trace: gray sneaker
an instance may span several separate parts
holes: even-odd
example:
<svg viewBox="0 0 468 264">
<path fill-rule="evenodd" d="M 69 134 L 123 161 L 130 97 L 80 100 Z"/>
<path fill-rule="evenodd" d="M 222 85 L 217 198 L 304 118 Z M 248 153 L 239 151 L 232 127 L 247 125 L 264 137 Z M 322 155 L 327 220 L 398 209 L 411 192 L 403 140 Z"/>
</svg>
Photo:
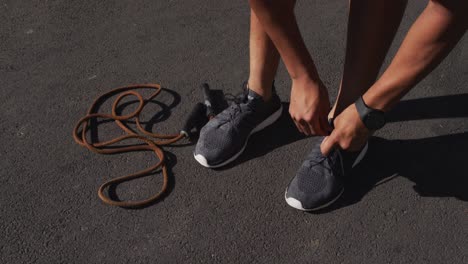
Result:
<svg viewBox="0 0 468 264">
<path fill-rule="evenodd" d="M 270 100 L 266 103 L 260 95 L 251 90 L 245 88 L 243 97 L 241 98 L 241 102 L 236 102 L 212 119 L 201 129 L 199 139 L 194 152 L 194 157 L 201 165 L 211 168 L 215 168 L 223 166 L 236 159 L 244 150 L 247 144 L 249 138 L 253 133 L 257 132 L 274 123 L 281 116 L 282 110 L 282 105 L 280 99 L 274 91 Z"/>
<path fill-rule="evenodd" d="M 321 153 L 320 146 L 324 138 L 322 136 L 313 147 L 312 150 L 303 163 L 295 176 L 291 181 L 285 192 L 285 198 L 288 205 L 299 210 L 306 211 L 312 211 L 321 209 L 330 205 L 340 197 L 344 190 L 343 180 L 346 173 L 360 162 L 366 153 L 368 145 L 366 144 L 364 148 L 358 152 L 347 152 L 337 149 L 333 149 L 329 155 L 325 156 Z"/>
</svg>

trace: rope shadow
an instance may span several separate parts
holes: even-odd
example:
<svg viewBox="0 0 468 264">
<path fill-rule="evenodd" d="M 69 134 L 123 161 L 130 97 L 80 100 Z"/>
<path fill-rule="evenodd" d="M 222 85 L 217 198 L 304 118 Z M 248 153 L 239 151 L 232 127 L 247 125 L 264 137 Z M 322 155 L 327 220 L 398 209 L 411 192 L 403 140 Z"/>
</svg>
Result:
<svg viewBox="0 0 468 264">
<path fill-rule="evenodd" d="M 144 129 L 151 132 L 155 125 L 162 122 L 166 120 L 170 117 L 172 113 L 172 109 L 179 105 L 181 101 L 181 96 L 177 92 L 170 90 L 166 88 L 162 88 L 161 93 L 166 93 L 172 97 L 171 103 L 167 104 L 153 99 L 147 102 L 147 104 L 155 104 L 159 106 L 162 110 L 156 112 L 148 121 L 141 122 L 142 125 L 145 125 Z M 91 142 L 94 143 L 99 142 L 99 126 L 111 122 L 115 122 L 112 120 L 104 119 L 99 121 L 98 118 L 91 118 L 89 124 L 89 131 Z M 139 103 L 138 99 L 125 102 L 121 103 L 116 109 L 117 113 L 121 114 L 126 108 L 135 104 Z M 107 100 L 119 93 L 114 93 L 102 98 L 96 104 L 92 111 L 97 112 Z M 125 121 L 124 124 L 135 124 L 135 121 Z"/>
</svg>

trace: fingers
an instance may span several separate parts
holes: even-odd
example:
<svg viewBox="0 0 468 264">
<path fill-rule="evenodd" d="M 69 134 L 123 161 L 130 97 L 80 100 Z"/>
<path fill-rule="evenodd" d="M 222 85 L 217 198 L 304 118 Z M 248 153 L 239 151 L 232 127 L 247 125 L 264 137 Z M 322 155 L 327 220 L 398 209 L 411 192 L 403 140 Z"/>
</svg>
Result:
<svg viewBox="0 0 468 264">
<path fill-rule="evenodd" d="M 319 135 L 323 132 L 320 131 L 322 130 L 320 126 L 320 124 L 316 118 L 312 119 L 312 120 L 308 122 L 308 124 L 310 128 L 314 133 L 314 135 Z"/>
<path fill-rule="evenodd" d="M 323 136 L 330 135 L 331 131 L 333 130 L 328 121 L 325 115 L 320 115 L 319 117 L 313 118 L 309 123 L 308 121 L 308 125 L 311 131 L 313 131 L 312 135 L 319 135 Z"/>
<path fill-rule="evenodd" d="M 321 145 L 321 151 L 324 156 L 328 156 L 331 151 L 336 145 L 337 144 L 335 135 L 333 133 L 329 136 L 325 137 Z"/>
<path fill-rule="evenodd" d="M 296 116 L 290 111 L 290 115 L 298 130 L 302 133 L 309 136 L 314 135 L 323 135 L 321 136 L 329 135 L 333 129 L 329 123 L 325 112 L 321 114 L 317 114 L 310 117 L 308 116 L 304 117 L 300 117 Z"/>
<path fill-rule="evenodd" d="M 309 136 L 312 135 L 329 135 L 332 130 L 326 118 L 320 117 L 322 118 L 314 118 L 309 121 L 307 121 L 303 119 L 294 119 L 293 117 L 293 120 L 298 130 L 302 133 Z"/>
<path fill-rule="evenodd" d="M 313 133 L 313 131 L 311 131 L 309 126 L 306 121 L 302 120 L 297 120 L 293 118 L 293 120 L 299 132 L 306 135 L 312 135 Z"/>
<path fill-rule="evenodd" d="M 304 134 L 304 132 L 301 125 L 299 123 L 296 119 L 292 118 L 293 121 L 299 132 Z"/>
<path fill-rule="evenodd" d="M 314 129 L 316 135 L 327 136 L 325 135 L 330 135 L 333 129 L 331 125 L 329 124 L 328 119 L 328 108 L 322 108 L 322 111 L 317 114 L 313 118 L 310 123 L 311 123 Z"/>
<path fill-rule="evenodd" d="M 315 129 L 305 120 L 301 120 L 300 123 L 301 126 L 303 131 L 304 131 L 304 134 L 308 135 L 308 136 L 316 134 L 315 133 Z"/>
<path fill-rule="evenodd" d="M 332 129 L 324 115 L 322 115 L 316 119 L 315 123 L 317 128 L 315 130 L 317 135 L 325 136 L 330 134 L 332 130 Z"/>
</svg>

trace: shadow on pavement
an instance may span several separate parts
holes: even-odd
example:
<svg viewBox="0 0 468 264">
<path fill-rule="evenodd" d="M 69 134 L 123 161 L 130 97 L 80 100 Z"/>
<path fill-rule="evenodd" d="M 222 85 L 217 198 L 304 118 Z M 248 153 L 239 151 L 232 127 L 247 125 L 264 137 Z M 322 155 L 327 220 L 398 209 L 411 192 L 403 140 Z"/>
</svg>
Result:
<svg viewBox="0 0 468 264">
<path fill-rule="evenodd" d="M 345 181 L 345 191 L 341 198 L 330 207 L 315 213 L 323 213 L 331 211 L 357 203 L 370 191 L 377 186 L 393 179 L 397 176 L 405 177 L 414 183 L 413 189 L 422 197 L 453 197 L 463 201 L 468 201 L 468 167 L 466 163 L 468 155 L 468 132 L 427 138 L 408 140 L 388 140 L 377 137 L 371 137 L 369 144 L 369 150 L 365 158 L 350 174 Z M 403 101 L 388 114 L 388 122 L 442 118 L 457 118 L 468 117 L 468 94 L 455 95 L 426 98 Z"/>
<path fill-rule="evenodd" d="M 315 213 L 324 213 L 359 202 L 367 193 L 377 186 L 386 182 L 397 176 L 403 176 L 414 182 L 414 190 L 422 196 L 439 197 L 453 197 L 468 202 L 468 166 L 464 166 L 468 152 L 468 132 L 464 133 L 412 140 L 388 140 L 377 137 L 370 138 L 368 153 L 365 158 L 347 177 L 345 181 L 345 191 L 341 198 L 331 206 Z M 440 118 L 468 117 L 468 94 L 454 95 L 401 101 L 387 116 L 388 122 L 394 122 Z M 235 161 L 219 170 L 229 169 L 244 162 L 264 155 L 277 148 L 306 138 L 303 134 L 299 133 L 288 113 L 289 103 L 283 103 L 283 113 L 279 120 L 264 130 L 252 136 L 244 153 Z M 154 125 L 169 118 L 172 108 L 178 105 L 180 101 L 180 96 L 171 90 L 163 89 L 174 97 L 173 102 L 168 105 L 155 101 L 161 108 L 150 120 L 144 123 L 147 130 L 151 131 Z M 166 151 L 168 159 L 169 186 L 165 196 L 169 194 L 176 184 L 170 169 L 177 163 L 175 155 Z M 98 122 L 94 120 L 91 124 L 91 135 L 94 143 L 97 139 L 97 126 L 106 120 Z M 117 199 L 116 186 L 112 186 L 109 191 L 111 197 Z M 120 105 L 119 111 L 132 104 L 138 103 L 135 100 Z M 224 100 L 223 109 L 227 105 Z"/>
<path fill-rule="evenodd" d="M 463 201 L 468 201 L 468 167 L 465 163 L 468 156 L 468 132 L 464 133 L 412 140 L 388 140 L 377 137 L 371 137 L 369 144 L 369 149 L 364 160 L 352 171 L 345 181 L 345 191 L 341 198 L 330 207 L 316 213 L 324 213 L 357 203 L 372 189 L 393 179 L 397 176 L 405 177 L 414 183 L 413 189 L 422 197 L 454 197 Z"/>
<path fill-rule="evenodd" d="M 388 140 L 377 137 L 370 138 L 368 153 L 365 158 L 349 175 L 345 181 L 345 191 L 343 195 L 333 206 L 317 212 L 320 213 L 327 212 L 359 202 L 373 188 L 390 180 L 397 176 L 405 177 L 414 182 L 414 189 L 420 196 L 437 197 L 454 197 L 463 201 L 468 201 L 468 168 L 465 164 L 468 156 L 468 132 L 463 133 L 411 140 Z M 403 101 L 388 114 L 388 122 L 394 122 L 440 118 L 468 117 L 468 94 L 455 95 L 409 100 Z M 279 147 L 306 138 L 298 132 L 288 113 L 289 103 L 283 103 L 283 114 L 279 121 L 263 131 L 253 135 L 243 155 L 233 163 L 221 169 L 232 167 L 254 158 L 262 156 Z"/>
<path fill-rule="evenodd" d="M 414 120 L 418 120 L 442 118 L 459 118 L 468 117 L 468 94 L 458 94 L 454 95 L 424 98 L 401 101 L 393 110 L 388 113 L 387 118 L 387 122 L 396 122 Z"/>
<path fill-rule="evenodd" d="M 298 131 L 288 112 L 289 107 L 289 103 L 282 103 L 283 111 L 281 116 L 278 121 L 261 131 L 252 135 L 244 152 L 241 156 L 231 163 L 216 170 L 223 170 L 231 168 L 250 160 L 256 158 L 263 156 L 277 148 L 294 142 L 306 138 L 306 136 Z"/>
<path fill-rule="evenodd" d="M 162 88 L 161 94 L 164 93 L 171 96 L 172 98 L 171 102 L 168 104 L 158 101 L 158 96 L 152 100 L 148 101 L 147 104 L 154 104 L 158 106 L 161 110 L 156 112 L 148 121 L 143 121 L 139 122 L 145 127 L 143 128 L 148 131 L 153 131 L 155 125 L 164 121 L 168 119 L 171 115 L 173 107 L 174 108 L 181 103 L 181 99 L 180 95 L 176 92 L 172 90 L 166 88 Z M 95 143 L 99 142 L 99 126 L 108 123 L 115 121 L 111 119 L 103 119 L 91 118 L 90 121 L 89 132 L 91 136 L 91 142 Z M 130 101 L 123 102 L 118 105 L 115 112 L 119 115 L 128 107 L 132 106 L 134 107 L 138 106 L 139 102 L 138 100 L 128 100 Z M 97 101 L 95 107 L 91 110 L 98 113 L 104 103 L 109 100 L 120 93 L 114 93 L 107 96 Z M 131 127 L 135 125 L 135 121 L 132 119 L 130 120 L 126 120 L 122 122 L 130 128 L 135 132 L 137 132 Z M 106 109 L 104 113 L 111 113 L 111 109 Z"/>
</svg>

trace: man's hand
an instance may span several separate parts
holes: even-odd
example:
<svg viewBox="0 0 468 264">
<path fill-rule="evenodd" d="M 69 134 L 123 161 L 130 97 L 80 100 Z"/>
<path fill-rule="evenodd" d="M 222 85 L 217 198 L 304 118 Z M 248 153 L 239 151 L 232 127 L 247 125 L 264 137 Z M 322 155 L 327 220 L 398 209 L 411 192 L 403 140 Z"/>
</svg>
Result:
<svg viewBox="0 0 468 264">
<path fill-rule="evenodd" d="M 361 120 L 361 119 L 354 104 L 351 104 L 340 114 L 335 118 L 334 123 L 334 129 L 331 134 L 331 135 L 325 138 L 321 145 L 321 150 L 323 155 L 327 156 L 334 147 L 337 147 L 344 150 L 349 151 L 357 151 L 361 149 L 366 143 L 372 132 L 367 129 Z"/>
<path fill-rule="evenodd" d="M 293 80 L 290 103 L 289 112 L 299 131 L 307 135 L 328 135 L 331 130 L 331 128 L 327 120 L 327 116 L 330 108 L 330 104 L 327 90 L 321 82 L 317 83 L 308 79 L 306 80 Z"/>
</svg>

